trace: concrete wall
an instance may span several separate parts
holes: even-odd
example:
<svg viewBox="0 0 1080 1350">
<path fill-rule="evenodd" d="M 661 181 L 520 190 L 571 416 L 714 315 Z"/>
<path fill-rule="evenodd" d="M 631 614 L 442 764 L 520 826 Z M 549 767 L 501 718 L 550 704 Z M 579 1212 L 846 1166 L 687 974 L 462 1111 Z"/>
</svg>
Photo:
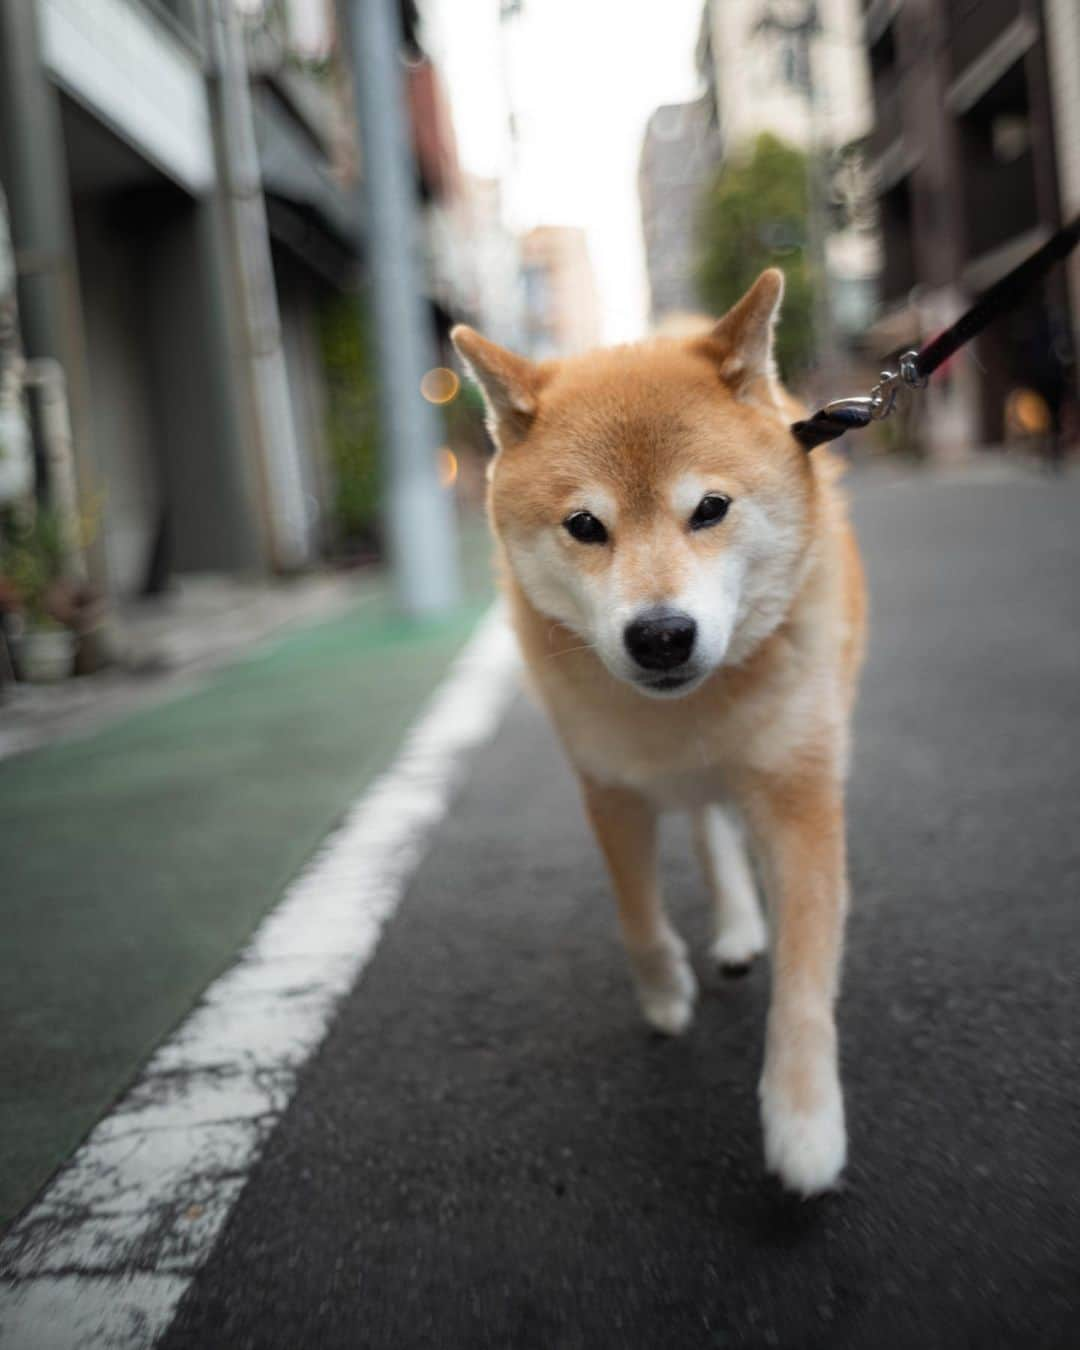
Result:
<svg viewBox="0 0 1080 1350">
<path fill-rule="evenodd" d="M 260 523 L 260 483 L 256 452 L 246 439 L 228 338 L 227 281 L 224 274 L 222 229 L 213 200 L 190 201 L 160 225 L 153 243 L 153 284 L 148 288 L 154 388 L 160 415 L 158 427 L 163 478 L 168 490 L 171 561 L 177 571 L 246 571 L 265 566 L 265 544 Z"/>
<path fill-rule="evenodd" d="M 143 585 L 162 499 L 159 468 L 156 462 L 153 397 L 151 389 L 147 323 L 142 284 L 143 262 L 136 237 L 117 235 L 105 200 L 81 198 L 73 204 L 90 377 L 93 433 L 102 481 L 92 489 L 99 499 L 110 589 L 121 595 L 137 593 Z M 82 502 L 83 513 L 95 513 L 96 502 Z"/>
<path fill-rule="evenodd" d="M 101 463 L 89 499 L 102 498 L 108 585 L 118 595 L 138 592 L 151 580 L 160 585 L 168 570 L 232 571 L 258 568 L 262 562 L 257 459 L 244 437 L 245 424 L 233 362 L 226 268 L 228 245 L 212 194 L 195 196 L 178 185 L 71 99 L 63 98 L 61 106 L 67 177 L 75 223 L 81 308 L 85 316 L 89 398 L 93 438 Z"/>
<path fill-rule="evenodd" d="M 152 210 L 145 194 L 77 198 L 75 216 L 89 361 L 95 442 L 100 448 L 107 563 L 111 588 L 120 595 L 138 592 L 145 583 L 157 533 L 164 519 L 166 559 L 176 571 L 241 571 L 260 567 L 255 464 L 246 457 L 228 387 L 229 354 L 214 307 L 221 303 L 215 275 L 213 207 L 166 187 Z"/>
</svg>

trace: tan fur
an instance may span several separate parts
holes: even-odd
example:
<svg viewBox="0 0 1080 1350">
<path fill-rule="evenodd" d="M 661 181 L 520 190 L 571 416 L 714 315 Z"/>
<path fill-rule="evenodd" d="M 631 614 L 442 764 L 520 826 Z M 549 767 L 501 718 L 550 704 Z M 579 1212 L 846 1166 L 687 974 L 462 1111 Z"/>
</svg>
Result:
<svg viewBox="0 0 1080 1350">
<path fill-rule="evenodd" d="M 838 463 L 820 450 L 808 456 L 788 432 L 793 403 L 771 370 L 771 333 L 783 280 L 768 272 L 710 335 L 663 339 L 534 366 L 459 328 L 454 337 L 485 391 L 500 451 L 491 476 L 489 507 L 511 617 L 530 675 L 582 784 L 586 808 L 611 873 L 625 940 L 647 1017 L 664 1031 L 680 1031 L 689 1020 L 695 986 L 680 943 L 664 916 L 656 872 L 656 817 L 667 809 L 705 810 L 720 802 L 744 822 L 768 892 L 772 925 L 773 991 L 761 1088 L 767 1161 L 790 1186 L 807 1194 L 832 1184 L 845 1158 L 833 1011 L 847 898 L 843 800 L 849 720 L 864 643 L 866 602 L 858 551 L 838 482 Z M 762 540 L 777 540 L 776 582 L 758 608 L 780 605 L 774 616 L 744 615 L 721 665 L 684 697 L 652 699 L 615 673 L 585 634 L 533 602 L 553 574 L 612 587 L 626 609 L 663 602 L 730 550 L 742 547 L 756 568 Z M 713 528 L 693 532 L 672 505 L 672 493 L 699 482 L 732 498 L 729 517 Z M 613 519 L 609 544 L 586 547 L 570 538 L 561 523 L 591 492 Z M 751 886 L 749 871 L 728 868 L 728 885 Z M 752 895 L 735 908 L 753 929 Z M 727 921 L 717 883 L 718 928 Z"/>
</svg>

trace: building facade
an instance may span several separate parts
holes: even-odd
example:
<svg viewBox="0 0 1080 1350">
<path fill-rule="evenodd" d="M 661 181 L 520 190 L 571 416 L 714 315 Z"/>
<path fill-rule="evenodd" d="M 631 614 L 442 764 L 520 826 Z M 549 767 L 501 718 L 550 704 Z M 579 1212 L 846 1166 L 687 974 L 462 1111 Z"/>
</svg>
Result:
<svg viewBox="0 0 1080 1350">
<path fill-rule="evenodd" d="M 649 117 L 643 142 L 638 177 L 646 266 L 650 290 L 650 316 L 654 324 L 668 316 L 698 312 L 700 306 L 694 282 L 696 238 L 695 225 L 701 188 L 713 175 L 720 161 L 722 148 L 715 101 L 707 96 L 692 102 L 660 107 Z"/>
<path fill-rule="evenodd" d="M 815 141 L 835 148 L 859 139 L 867 133 L 871 118 L 871 97 L 867 65 L 861 49 L 861 17 L 858 0 L 707 0 L 699 52 L 716 99 L 720 129 L 727 147 L 739 147 L 764 129 L 805 150 Z"/>
<path fill-rule="evenodd" d="M 246 25 L 228 0 L 12 0 L 0 12 L 0 178 L 6 194 L 17 263 L 21 341 L 33 369 L 51 362 L 65 386 L 90 578 L 101 592 L 120 598 L 163 590 L 174 573 L 288 570 L 310 564 L 320 553 L 327 491 L 314 313 L 324 292 L 349 286 L 360 250 L 356 190 L 334 176 L 332 123 L 319 82 L 307 78 L 267 27 Z M 39 480 L 50 476 L 39 451 Z"/>
<path fill-rule="evenodd" d="M 1057 178 L 1061 215 L 1068 222 L 1080 215 L 1080 7 L 1071 0 L 1044 0 L 1043 9 L 1057 168 Z M 1071 329 L 1073 417 L 1063 430 L 1075 441 L 1080 440 L 1080 360 L 1077 356 L 1080 351 L 1080 250 L 1075 250 L 1066 265 L 1067 295 Z"/>
<path fill-rule="evenodd" d="M 460 298 L 461 313 L 470 315 L 487 337 L 513 349 L 520 349 L 524 342 L 521 246 L 517 237 L 507 225 L 504 218 L 502 185 L 496 178 L 463 177 L 463 191 L 460 206 L 460 234 L 465 243 L 459 280 L 463 288 Z"/>
<path fill-rule="evenodd" d="M 600 304 L 584 229 L 564 226 L 539 226 L 529 232 L 522 241 L 522 258 L 525 292 L 525 336 L 528 353 L 538 359 L 574 354 L 599 345 L 602 331 Z"/>
<path fill-rule="evenodd" d="M 883 312 L 876 335 L 883 350 L 918 343 L 956 318 L 975 296 L 1029 254 L 1061 224 L 1068 192 L 1075 207 L 1080 178 L 1076 163 L 1077 71 L 1080 66 L 1076 5 L 1041 4 L 1033 0 L 874 0 L 864 15 L 864 36 L 872 73 L 875 114 L 872 150 L 884 245 Z M 1035 392 L 1051 425 L 1059 430 L 1076 386 L 1068 285 L 1061 268 L 1039 290 L 980 337 L 970 353 L 960 353 L 935 380 L 924 403 L 927 445 L 944 452 L 968 444 L 998 444 L 1009 435 L 1009 403 L 1019 390 Z"/>
<path fill-rule="evenodd" d="M 811 155 L 815 159 L 817 244 L 825 277 L 825 310 L 832 336 L 860 344 L 872 317 L 881 262 L 878 238 L 872 223 L 850 210 L 845 225 L 836 206 L 862 176 L 862 148 L 874 124 L 869 65 L 862 41 L 863 24 L 860 0 L 706 0 L 697 56 L 726 156 L 739 156 L 765 131 Z"/>
</svg>

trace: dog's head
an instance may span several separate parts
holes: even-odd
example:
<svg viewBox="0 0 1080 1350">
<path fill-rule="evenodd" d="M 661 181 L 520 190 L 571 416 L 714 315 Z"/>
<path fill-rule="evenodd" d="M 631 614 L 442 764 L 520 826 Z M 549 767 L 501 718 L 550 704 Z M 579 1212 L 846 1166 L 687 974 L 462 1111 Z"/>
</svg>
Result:
<svg viewBox="0 0 1080 1350">
<path fill-rule="evenodd" d="M 497 454 L 491 473 L 489 510 L 514 575 L 535 609 L 573 630 L 589 643 L 612 674 L 654 697 L 675 697 L 693 691 L 721 665 L 741 662 L 781 622 L 795 593 L 811 535 L 814 495 L 809 458 L 787 430 L 793 414 L 775 377 L 771 337 L 783 290 L 783 274 L 770 269 L 712 330 L 693 338 L 663 339 L 538 365 L 497 346 L 466 327 L 455 328 L 452 338 L 483 391 Z"/>
</svg>

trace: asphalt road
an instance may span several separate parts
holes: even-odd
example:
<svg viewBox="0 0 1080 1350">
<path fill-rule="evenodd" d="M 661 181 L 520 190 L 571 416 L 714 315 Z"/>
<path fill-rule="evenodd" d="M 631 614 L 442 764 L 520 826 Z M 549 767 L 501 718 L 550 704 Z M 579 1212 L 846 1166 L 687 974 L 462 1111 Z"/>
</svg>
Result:
<svg viewBox="0 0 1080 1350">
<path fill-rule="evenodd" d="M 859 713 L 850 816 L 854 905 L 840 1017 L 853 1158 L 844 1192 L 808 1204 L 788 1199 L 763 1174 L 755 1101 L 768 973 L 726 984 L 698 962 L 705 993 L 691 1034 L 674 1044 L 649 1037 L 636 1016 L 599 859 L 587 836 L 572 781 L 539 714 L 522 700 L 476 767 L 365 975 L 347 1001 L 164 1343 L 171 1348 L 513 1347 L 716 1347 L 855 1348 L 1074 1347 L 1080 1342 L 1080 980 L 1080 481 L 862 481 L 855 494 L 873 594 L 873 642 Z M 668 838 L 667 883 L 680 929 L 704 952 L 706 903 L 681 826 Z"/>
</svg>

